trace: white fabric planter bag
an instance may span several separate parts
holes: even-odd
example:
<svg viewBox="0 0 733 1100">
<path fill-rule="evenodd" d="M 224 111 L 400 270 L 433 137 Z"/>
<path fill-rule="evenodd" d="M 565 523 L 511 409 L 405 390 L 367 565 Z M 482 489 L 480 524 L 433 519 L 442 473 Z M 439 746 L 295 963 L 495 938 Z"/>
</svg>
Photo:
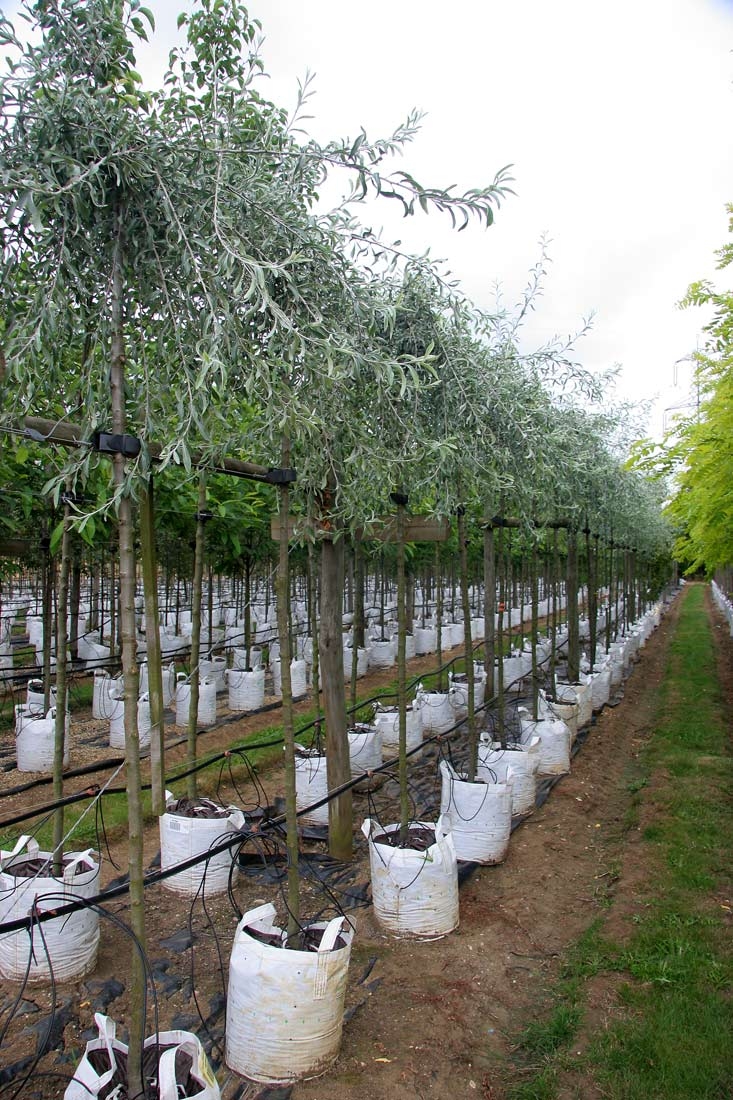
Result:
<svg viewBox="0 0 733 1100">
<path fill-rule="evenodd" d="M 444 759 L 440 762 L 441 784 L 441 816 L 448 825 L 454 843 L 457 859 L 488 865 L 498 864 L 505 859 L 511 832 L 512 800 L 511 781 L 495 782 L 484 769 L 477 782 L 468 782 L 464 774 L 456 772 Z"/>
<path fill-rule="evenodd" d="M 110 729 L 109 742 L 111 748 L 124 750 L 125 746 L 124 713 L 124 700 L 120 697 L 113 700 L 113 710 L 110 720 Z M 149 696 L 146 692 L 140 696 L 137 706 L 137 719 L 139 743 L 141 750 L 150 746 L 152 725 Z"/>
<path fill-rule="evenodd" d="M 585 726 L 589 725 L 592 719 L 592 687 L 587 677 L 581 672 L 580 676 L 581 680 L 580 684 L 572 685 L 578 700 L 578 729 L 584 728 Z"/>
<path fill-rule="evenodd" d="M 543 776 L 560 775 L 570 773 L 570 763 L 571 732 L 566 723 L 558 718 L 545 718 L 536 723 L 531 723 L 532 727 L 531 734 L 540 738 L 538 775 Z M 524 731 L 525 724 L 523 720 L 522 725 Z"/>
<path fill-rule="evenodd" d="M 107 670 L 98 669 L 94 671 L 93 688 L 92 717 L 99 720 L 109 720 L 112 716 L 116 700 L 116 696 L 121 689 L 121 677 L 112 678 Z"/>
<path fill-rule="evenodd" d="M 539 691 L 539 714 L 541 718 L 550 717 L 556 717 L 562 719 L 569 727 L 573 741 L 577 738 L 579 709 L 577 687 L 571 687 L 567 685 L 557 685 L 557 699 L 548 698 L 543 690 Z"/>
<path fill-rule="evenodd" d="M 465 717 L 468 712 L 468 701 L 469 697 L 467 680 L 465 674 L 460 674 L 454 678 L 452 672 L 449 676 L 450 691 L 452 695 L 451 702 L 456 718 Z M 475 710 L 483 706 L 485 697 L 486 681 L 486 673 L 482 665 L 474 665 L 474 686 L 473 693 Z"/>
<path fill-rule="evenodd" d="M 45 713 L 43 683 L 41 679 L 32 679 L 28 681 L 26 692 L 26 706 L 41 716 Z M 49 697 L 50 701 L 49 705 L 54 707 L 56 700 L 56 688 L 51 684 Z"/>
<path fill-rule="evenodd" d="M 253 671 L 246 671 L 238 669 L 230 669 L 225 672 L 228 683 L 228 708 L 234 711 L 253 712 L 262 707 L 264 702 L 265 682 L 265 672 L 263 668 Z"/>
<path fill-rule="evenodd" d="M 17 706 L 15 710 L 16 716 L 16 752 L 17 768 L 19 772 L 48 772 L 53 770 L 54 759 L 55 725 L 56 708 L 52 707 L 45 716 L 39 715 L 25 707 Z M 69 764 L 69 735 L 70 717 L 67 712 L 65 726 L 63 768 Z"/>
<path fill-rule="evenodd" d="M 85 908 L 42 924 L 45 947 L 38 928 L 34 929 L 32 945 L 28 931 L 24 929 L 0 936 L 0 974 L 7 979 L 22 980 L 30 963 L 28 975 L 30 981 L 49 981 L 52 973 L 56 982 L 81 978 L 95 968 L 99 937 L 99 916 L 95 910 Z M 28 861 L 52 859 L 50 853 L 40 851 L 36 841 L 27 836 L 21 836 L 12 852 L 0 851 L 0 924 L 26 917 L 34 904 L 42 911 L 58 908 L 80 898 L 91 898 L 99 892 L 99 866 L 93 857 L 93 849 L 80 853 L 66 853 L 63 876 L 57 879 L 51 875 L 18 876 L 13 872 Z"/>
<path fill-rule="evenodd" d="M 612 643 L 610 654 L 611 662 L 611 688 L 615 689 L 619 687 L 623 680 L 624 667 L 623 656 L 623 646 L 616 643 Z"/>
<path fill-rule="evenodd" d="M 191 1032 L 179 1030 L 161 1032 L 144 1040 L 144 1052 L 156 1047 L 158 1052 L 157 1064 L 151 1065 L 153 1077 L 147 1077 L 147 1095 L 154 1093 L 161 1100 L 177 1100 L 183 1093 L 179 1091 L 176 1067 L 176 1058 L 179 1052 L 190 1057 L 190 1074 L 196 1090 L 192 1093 L 190 1083 L 184 1095 L 192 1100 L 220 1100 L 220 1089 L 199 1039 Z M 99 1038 L 87 1042 L 84 1054 L 64 1093 L 64 1100 L 87 1100 L 102 1095 L 109 1097 L 117 1096 L 117 1087 L 126 1075 L 127 1045 L 116 1039 L 116 1027 L 114 1021 L 100 1013 L 94 1013 Z M 105 1061 L 108 1067 L 100 1072 L 94 1067 Z"/>
<path fill-rule="evenodd" d="M 357 678 L 362 678 L 367 674 L 369 663 L 369 651 L 365 648 L 359 648 L 357 654 Z M 353 648 L 345 646 L 343 650 L 344 670 L 344 676 L 346 683 L 351 679 L 353 656 Z"/>
<path fill-rule="evenodd" d="M 417 655 L 426 655 L 435 652 L 437 648 L 437 630 L 433 627 L 417 627 L 415 630 L 415 647 Z"/>
<path fill-rule="evenodd" d="M 485 637 L 485 620 L 483 617 L 471 618 L 471 635 L 474 642 L 483 640 Z"/>
<path fill-rule="evenodd" d="M 327 768 L 326 756 L 296 744 L 295 772 L 296 788 L 296 810 L 300 811 L 326 797 L 328 793 Z M 316 809 L 299 817 L 300 822 L 311 825 L 328 825 L 329 811 L 328 802 Z"/>
<path fill-rule="evenodd" d="M 379 726 L 360 724 L 346 731 L 349 745 L 351 774 L 353 779 L 363 775 L 381 766 L 382 762 L 382 733 Z"/>
<path fill-rule="evenodd" d="M 405 656 L 406 660 L 412 660 L 416 655 L 416 644 L 414 634 L 408 633 L 405 638 Z"/>
<path fill-rule="evenodd" d="M 234 807 L 226 807 L 229 812 L 226 817 L 210 818 L 186 817 L 170 812 L 164 813 L 159 819 L 161 850 L 161 869 L 166 870 L 197 855 L 203 855 L 230 833 L 242 828 L 245 818 L 241 810 Z M 214 855 L 207 861 L 202 861 L 161 881 L 162 886 L 176 893 L 187 896 L 195 896 L 201 888 L 207 897 L 226 891 L 232 871 L 232 882 L 236 881 L 237 867 L 232 868 L 234 850 L 230 848 Z M 166 807 L 174 806 L 177 801 L 170 792 L 166 790 Z"/>
<path fill-rule="evenodd" d="M 169 657 L 189 647 L 189 639 L 182 636 L 170 635 L 161 631 L 160 638 L 160 644 L 161 652 L 163 657 Z"/>
<path fill-rule="evenodd" d="M 395 662 L 395 656 L 392 647 L 391 641 L 385 640 L 373 641 L 369 653 L 369 667 L 376 668 L 389 668 L 393 666 Z"/>
<path fill-rule="evenodd" d="M 91 668 L 97 667 L 110 658 L 111 651 L 110 647 L 102 645 L 97 632 L 78 635 L 77 646 L 78 659 L 85 661 L 86 667 Z"/>
<path fill-rule="evenodd" d="M 199 661 L 199 675 L 201 679 L 205 678 L 214 679 L 217 694 L 223 692 L 226 688 L 225 674 L 226 668 L 226 658 L 222 656 L 217 656 Z"/>
<path fill-rule="evenodd" d="M 199 696 L 197 712 L 197 725 L 206 727 L 216 724 L 216 682 L 213 678 L 205 677 L 199 681 Z M 191 687 L 184 673 L 179 673 L 176 691 L 176 725 L 187 727 L 189 718 L 191 695 Z"/>
<path fill-rule="evenodd" d="M 611 665 L 608 665 L 593 672 L 591 679 L 591 688 L 592 708 L 594 712 L 600 712 L 608 702 L 610 697 L 611 681 Z"/>
<path fill-rule="evenodd" d="M 233 650 L 233 670 L 256 671 L 262 669 L 262 650 L 258 647 L 250 647 L 250 664 L 248 669 L 246 661 L 246 648 L 238 647 Z"/>
<path fill-rule="evenodd" d="M 423 731 L 431 734 L 445 732 L 455 726 L 458 720 L 452 704 L 453 692 L 424 692 L 419 689 L 414 705 L 419 710 Z"/>
<path fill-rule="evenodd" d="M 525 815 L 534 812 L 536 797 L 536 777 L 540 762 L 539 757 L 540 737 L 533 736 L 525 749 L 502 749 L 500 743 L 482 743 L 479 747 L 479 773 L 485 772 L 490 773 L 499 781 L 506 781 L 510 769 L 511 774 L 512 816 Z"/>
<path fill-rule="evenodd" d="M 226 1015 L 226 1064 L 234 1072 L 265 1084 L 285 1084 L 323 1074 L 337 1058 L 341 1040 L 344 1004 L 353 931 L 342 928 L 344 918 L 313 924 L 311 928 L 324 931 L 317 951 L 289 950 L 257 939 L 252 932 L 278 936 L 285 944 L 286 933 L 274 925 L 275 907 L 268 903 L 246 913 L 237 926 L 230 960 Z"/>
<path fill-rule="evenodd" d="M 399 823 L 383 828 L 369 818 L 363 822 L 362 831 L 369 845 L 372 893 L 375 916 L 384 928 L 399 936 L 439 938 L 454 930 L 459 924 L 459 908 L 457 858 L 451 834 L 445 831 L 444 819 L 439 818 L 437 823 L 423 822 L 411 823 L 416 827 L 435 831 L 435 843 L 424 851 L 376 843 L 374 837 L 400 830 Z"/>
<path fill-rule="evenodd" d="M 394 756 L 399 751 L 399 708 L 395 706 L 385 706 L 376 702 L 374 711 L 373 724 L 380 730 L 382 737 L 382 746 L 387 756 Z M 414 704 L 406 708 L 406 750 L 410 751 L 422 744 L 422 725 L 421 714 L 416 700 Z"/>
<path fill-rule="evenodd" d="M 293 659 L 291 662 L 291 689 L 293 698 L 298 698 L 305 695 L 307 691 L 307 665 L 305 660 L 299 660 Z M 272 663 L 273 683 L 273 688 L 275 696 L 281 696 L 282 692 L 281 685 L 281 664 L 279 658 Z"/>
<path fill-rule="evenodd" d="M 520 692 L 522 688 L 522 660 L 521 655 L 514 655 L 503 659 L 503 672 L 504 690 L 508 692 Z"/>
</svg>

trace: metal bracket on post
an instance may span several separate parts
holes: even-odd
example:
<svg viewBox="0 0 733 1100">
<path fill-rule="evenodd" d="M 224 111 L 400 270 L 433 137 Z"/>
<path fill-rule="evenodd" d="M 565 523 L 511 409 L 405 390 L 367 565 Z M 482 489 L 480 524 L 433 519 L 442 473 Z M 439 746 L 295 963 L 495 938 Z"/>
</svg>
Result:
<svg viewBox="0 0 733 1100">
<path fill-rule="evenodd" d="M 92 445 L 98 453 L 110 455 L 120 454 L 127 458 L 137 457 L 141 453 L 142 445 L 140 438 L 126 434 L 116 434 L 100 431 L 95 431 L 92 437 Z"/>
<path fill-rule="evenodd" d="M 297 477 L 295 469 L 289 468 L 269 468 L 263 480 L 267 483 L 275 485 L 283 485 L 295 482 Z"/>
</svg>

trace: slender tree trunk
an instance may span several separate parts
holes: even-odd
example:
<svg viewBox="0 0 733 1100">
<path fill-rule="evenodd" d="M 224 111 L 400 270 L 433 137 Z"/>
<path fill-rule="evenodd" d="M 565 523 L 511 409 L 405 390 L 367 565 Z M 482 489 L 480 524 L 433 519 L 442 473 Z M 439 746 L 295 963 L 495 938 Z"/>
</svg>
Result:
<svg viewBox="0 0 733 1100">
<path fill-rule="evenodd" d="M 161 815 L 165 809 L 164 711 L 162 673 L 162 653 L 160 644 L 154 509 L 154 484 L 152 474 L 145 484 L 141 494 L 139 515 L 148 675 L 148 687 L 151 721 L 151 740 L 150 757 L 151 779 L 151 802 L 153 813 Z"/>
<path fill-rule="evenodd" d="M 465 660 L 468 695 L 467 701 L 468 709 L 467 719 L 469 747 L 468 780 L 474 783 L 478 764 L 478 734 L 475 713 L 474 683 L 475 679 L 471 625 L 471 610 L 470 606 L 465 511 L 461 505 L 457 514 L 457 530 L 459 546 L 460 580 L 460 589 L 464 621 L 465 641 Z"/>
<path fill-rule="evenodd" d="M 567 534 L 568 549 L 567 554 L 566 590 L 568 630 L 568 679 L 570 683 L 577 683 L 579 679 L 580 667 L 578 599 L 577 533 L 572 529 L 568 529 Z"/>
<path fill-rule="evenodd" d="M 405 846 L 408 841 L 409 815 L 409 795 L 407 777 L 407 715 L 406 682 L 406 610 L 405 587 L 405 509 L 407 497 L 397 492 L 393 497 L 397 507 L 397 593 L 398 639 L 397 664 L 398 668 L 398 714 L 400 805 L 400 843 Z"/>
<path fill-rule="evenodd" d="M 497 720 L 499 740 L 503 748 L 506 748 L 505 707 L 504 682 L 504 653 L 503 618 L 506 596 L 506 565 L 504 555 L 504 528 L 500 526 L 498 541 L 499 573 L 499 597 L 497 631 L 497 643 L 498 655 L 496 692 L 497 706 Z"/>
<path fill-rule="evenodd" d="M 63 772 L 63 763 L 66 727 L 67 693 L 67 623 L 71 535 L 70 526 L 71 511 L 69 503 L 65 503 L 64 510 L 56 628 L 56 702 L 54 740 L 53 792 L 54 800 L 62 800 L 64 791 Z M 60 807 L 54 812 L 53 835 L 53 874 L 58 877 L 62 875 L 63 861 L 64 810 Z"/>
<path fill-rule="evenodd" d="M 134 529 L 130 495 L 123 491 L 125 478 L 125 456 L 118 452 L 112 458 L 115 489 L 119 493 L 118 514 L 122 643 L 126 777 L 129 847 L 130 912 L 131 928 L 143 951 L 145 947 L 145 927 L 143 873 L 143 824 L 139 737 L 137 723 L 138 677 L 136 654 Z M 125 431 L 123 286 L 122 263 L 122 219 L 118 208 L 113 262 L 111 315 L 112 333 L 110 384 L 113 433 L 123 435 Z M 132 948 L 130 995 L 130 1041 L 128 1059 L 128 1090 L 131 1097 L 142 1093 L 142 1047 L 145 1029 L 144 1008 L 146 976 L 137 947 Z"/>
<path fill-rule="evenodd" d="M 351 779 L 349 745 L 347 735 L 346 702 L 343 657 L 343 634 L 342 630 L 344 577 L 344 538 L 324 538 L 321 548 L 320 624 L 319 644 L 323 685 L 323 698 L 327 736 L 327 752 L 326 756 L 328 788 L 333 790 Z M 329 852 L 333 857 L 343 860 L 351 860 L 353 853 L 353 823 L 351 790 L 329 801 Z"/>
<path fill-rule="evenodd" d="M 69 642 L 73 662 L 78 660 L 79 617 L 80 613 L 81 591 L 81 559 L 78 549 L 74 549 L 72 557 L 71 570 L 70 605 L 70 619 L 71 625 Z"/>
<path fill-rule="evenodd" d="M 200 692 L 200 674 L 199 669 L 201 649 L 200 645 L 201 633 L 201 607 L 203 591 L 204 557 L 205 553 L 206 495 L 206 474 L 202 471 L 199 475 L 197 520 L 196 529 L 192 602 L 191 664 L 189 681 L 190 685 L 190 703 L 187 728 L 187 762 L 189 769 L 195 765 L 197 756 L 198 707 Z M 187 796 L 191 799 L 197 798 L 197 774 L 192 770 L 187 777 Z"/>
<path fill-rule="evenodd" d="M 490 698 L 494 696 L 496 690 L 495 675 L 495 626 L 496 602 L 496 576 L 494 534 L 494 527 L 489 525 L 484 528 L 484 611 L 485 623 L 484 664 L 487 675 L 487 685 Z"/>
<path fill-rule="evenodd" d="M 52 563 L 50 553 L 50 537 L 45 529 L 41 539 L 42 561 L 42 611 L 43 631 L 42 660 L 44 703 L 44 715 L 50 709 L 51 690 L 52 619 L 53 576 Z"/>
<path fill-rule="evenodd" d="M 537 656 L 538 614 L 538 603 L 539 599 L 538 586 L 538 560 L 537 543 L 535 538 L 532 546 L 531 569 L 531 648 L 532 670 L 532 718 L 536 722 L 538 718 L 539 674 Z"/>
<path fill-rule="evenodd" d="M 443 667 L 442 627 L 443 607 L 443 580 L 440 569 L 440 550 L 439 545 L 436 541 L 435 548 L 436 595 L 437 643 L 438 677 L 437 690 L 442 692 L 443 684 Z"/>
<path fill-rule="evenodd" d="M 278 629 L 280 646 L 282 711 L 285 763 L 287 853 L 287 875 L 288 935 L 291 945 L 295 945 L 300 918 L 297 815 L 296 801 L 294 720 L 290 662 L 291 652 L 289 621 L 289 543 L 288 538 L 289 492 L 288 483 L 279 486 L 279 511 L 280 527 L 278 567 L 276 579 L 276 596 Z M 282 446 L 281 465 L 286 469 L 290 462 L 290 442 L 284 437 Z"/>
<path fill-rule="evenodd" d="M 354 542 L 354 583 L 353 642 L 351 680 L 351 707 L 355 709 L 357 700 L 357 685 L 358 657 L 359 649 L 364 647 L 364 561 L 362 541 L 356 536 Z"/>
<path fill-rule="evenodd" d="M 321 713 L 320 684 L 321 680 L 320 655 L 318 615 L 316 604 L 316 580 L 318 569 L 314 544 L 309 541 L 307 551 L 307 563 L 306 594 L 309 630 L 312 647 L 312 664 L 311 668 L 312 680 L 311 689 L 317 720 L 320 721 Z"/>
</svg>

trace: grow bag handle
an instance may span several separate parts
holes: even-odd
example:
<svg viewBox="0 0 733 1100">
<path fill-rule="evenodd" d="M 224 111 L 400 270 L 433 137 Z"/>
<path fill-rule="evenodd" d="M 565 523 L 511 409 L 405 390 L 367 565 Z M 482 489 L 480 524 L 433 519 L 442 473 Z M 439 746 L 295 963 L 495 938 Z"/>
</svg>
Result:
<svg viewBox="0 0 733 1100">
<path fill-rule="evenodd" d="M 11 851 L 4 851 L 0 852 L 0 867 L 16 858 L 23 850 L 27 846 L 29 857 L 32 859 L 37 856 L 39 849 L 38 842 L 29 835 L 24 834 L 19 837 L 14 847 Z"/>
<path fill-rule="evenodd" d="M 177 1052 L 182 1051 L 191 1057 L 191 1075 L 199 1082 L 203 1081 L 199 1063 L 201 1051 L 198 1039 L 193 1035 L 161 1053 L 158 1063 L 158 1092 L 159 1100 L 179 1100 L 179 1095 L 175 1065 Z M 203 1091 L 196 1093 L 197 1096 L 209 1096 L 208 1088 Z"/>
<path fill-rule="evenodd" d="M 94 849 L 90 848 L 83 852 L 79 853 L 64 867 L 63 876 L 63 880 L 66 885 L 70 884 L 73 880 L 76 869 L 81 862 L 86 861 L 92 863 L 94 862 L 92 857 Z"/>
<path fill-rule="evenodd" d="M 344 917 L 339 916 L 332 919 L 327 925 L 323 933 L 318 949 L 319 954 L 333 950 L 336 941 L 343 925 Z"/>
<path fill-rule="evenodd" d="M 237 932 L 240 932 L 252 925 L 261 922 L 265 922 L 271 929 L 276 912 L 274 905 L 271 903 L 265 903 L 250 910 L 243 915 L 238 925 Z"/>
</svg>

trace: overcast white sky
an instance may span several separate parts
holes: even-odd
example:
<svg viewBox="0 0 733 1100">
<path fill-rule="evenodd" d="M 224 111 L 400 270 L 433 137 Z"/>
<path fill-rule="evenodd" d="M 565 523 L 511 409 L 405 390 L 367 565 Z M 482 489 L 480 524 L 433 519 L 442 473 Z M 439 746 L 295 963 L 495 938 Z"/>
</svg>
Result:
<svg viewBox="0 0 733 1100">
<path fill-rule="evenodd" d="M 732 77 L 733 71 L 733 0 L 458 0 L 440 4 L 432 0 L 251 0 L 248 11 L 263 24 L 262 58 L 269 75 L 262 94 L 289 108 L 295 100 L 296 81 L 309 70 L 317 75 L 309 129 L 318 138 L 357 134 L 362 125 L 372 137 L 390 131 L 415 105 L 428 113 L 421 133 L 402 162 L 423 184 L 486 185 L 502 165 L 513 164 L 516 194 L 503 205 L 492 228 L 455 234 L 439 215 L 384 222 L 388 238 L 399 236 L 411 250 L 445 258 L 471 298 L 490 309 L 498 280 L 509 303 L 519 296 L 538 253 L 541 234 L 549 236 L 551 261 L 545 293 L 526 329 L 525 346 L 576 330 L 583 316 L 595 312 L 594 331 L 578 346 L 579 358 L 591 369 L 622 365 L 619 394 L 639 401 L 659 395 L 649 427 L 655 435 L 662 428 L 662 409 L 686 400 L 690 364 L 679 364 L 677 388 L 673 388 L 674 363 L 694 350 L 705 316 L 698 311 L 679 311 L 675 305 L 692 279 L 715 274 L 714 250 L 726 241 L 725 201 L 733 201 Z M 155 53 L 137 54 L 147 84 L 159 79 L 176 36 L 175 19 L 185 0 L 146 0 L 156 17 Z"/>
</svg>

